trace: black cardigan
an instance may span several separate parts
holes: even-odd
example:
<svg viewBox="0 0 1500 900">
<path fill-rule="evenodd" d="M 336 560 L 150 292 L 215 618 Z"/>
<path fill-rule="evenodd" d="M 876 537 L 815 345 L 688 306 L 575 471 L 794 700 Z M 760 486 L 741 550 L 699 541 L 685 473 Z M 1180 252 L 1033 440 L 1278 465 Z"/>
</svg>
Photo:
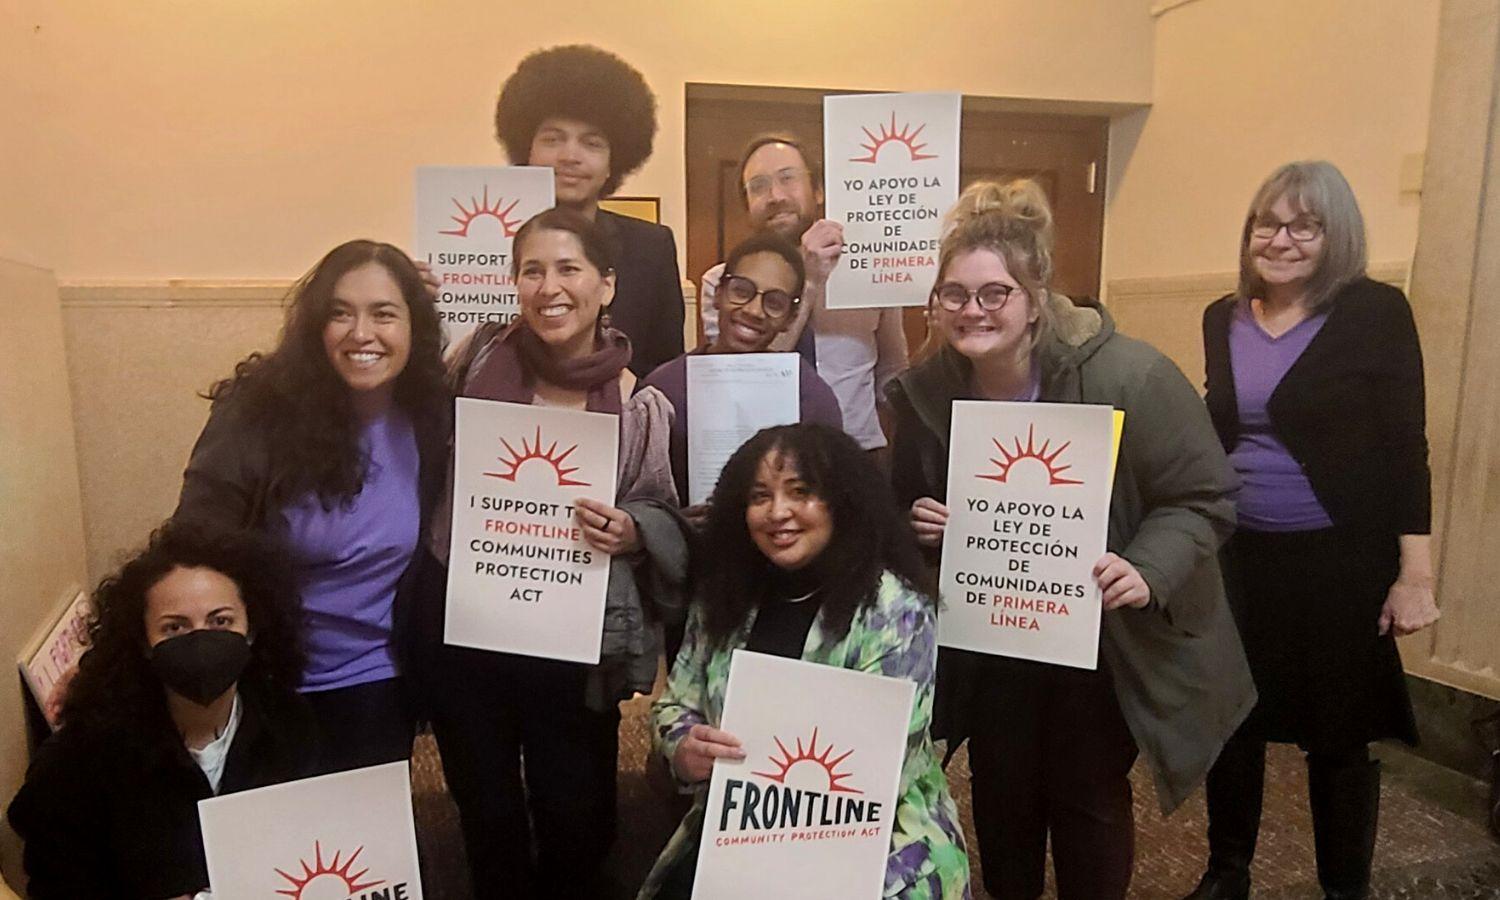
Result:
<svg viewBox="0 0 1500 900">
<path fill-rule="evenodd" d="M 638 376 L 643 377 L 660 365 L 684 353 L 683 337 L 685 310 L 674 235 L 668 227 L 601 210 L 597 214 L 597 222 L 616 244 L 616 293 L 609 312 L 613 326 L 624 332 L 632 341 L 633 355 L 628 368 Z"/>
<path fill-rule="evenodd" d="M 1306 473 L 1314 493 L 1335 525 L 1396 535 L 1430 533 L 1431 494 L 1425 422 L 1425 393 L 1421 350 L 1411 309 L 1402 291 L 1364 277 L 1340 290 L 1331 301 L 1327 321 L 1272 393 L 1267 407 L 1273 429 Z M 1240 423 L 1229 348 L 1229 329 L 1237 297 L 1229 295 L 1208 306 L 1203 317 L 1208 410 L 1227 453 L 1238 441 Z"/>
<path fill-rule="evenodd" d="M 42 744 L 8 813 L 11 824 L 25 841 L 23 861 L 32 900 L 161 900 L 207 889 L 209 883 L 196 803 L 214 795 L 207 779 L 175 734 L 102 734 L 66 726 Z M 278 695 L 241 686 L 242 718 L 225 762 L 219 795 L 288 781 L 310 775 L 317 744 L 304 702 L 291 691 Z"/>
</svg>

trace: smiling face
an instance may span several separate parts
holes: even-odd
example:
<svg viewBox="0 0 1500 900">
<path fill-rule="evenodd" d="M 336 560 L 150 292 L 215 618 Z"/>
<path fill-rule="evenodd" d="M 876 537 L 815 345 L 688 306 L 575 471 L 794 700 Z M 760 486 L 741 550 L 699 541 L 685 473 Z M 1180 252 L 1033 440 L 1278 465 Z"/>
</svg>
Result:
<svg viewBox="0 0 1500 900">
<path fill-rule="evenodd" d="M 197 567 L 176 567 L 159 580 L 145 593 L 145 631 L 148 645 L 154 646 L 170 638 L 196 630 L 221 630 L 249 634 L 248 615 L 238 587 L 231 578 L 213 569 Z"/>
<path fill-rule="evenodd" d="M 750 222 L 753 228 L 773 230 L 795 243 L 815 219 L 823 197 L 813 184 L 808 166 L 798 149 L 786 143 L 772 142 L 757 148 L 746 161 L 742 175 L 742 187 L 745 192 Z"/>
<path fill-rule="evenodd" d="M 346 272 L 335 284 L 327 321 L 323 329 L 324 349 L 333 368 L 360 401 L 377 400 L 388 402 L 398 378 L 406 366 L 410 355 L 412 339 L 410 311 L 398 284 L 384 266 L 371 262 Z"/>
<path fill-rule="evenodd" d="M 579 238 L 572 232 L 554 229 L 541 229 L 524 235 L 524 240 L 513 248 L 518 260 L 517 282 L 522 318 L 559 359 L 583 357 L 593 350 L 595 330 L 600 313 L 613 300 L 615 281 L 613 272 L 603 273 L 587 258 Z"/>
<path fill-rule="evenodd" d="M 765 313 L 764 292 L 776 291 L 794 296 L 797 289 L 797 275 L 791 265 L 778 254 L 770 252 L 751 253 L 738 261 L 735 272 L 726 274 L 740 277 L 753 283 L 759 294 L 743 304 L 735 305 L 731 296 L 721 302 L 721 331 L 714 345 L 715 351 L 732 353 L 761 352 L 768 349 L 773 339 L 787 328 L 794 316 L 792 309 L 780 317 L 770 317 Z"/>
<path fill-rule="evenodd" d="M 1306 285 L 1316 272 L 1321 261 L 1326 237 L 1319 222 L 1316 236 L 1309 240 L 1294 240 L 1291 233 L 1299 225 L 1305 227 L 1317 221 L 1317 217 L 1303 210 L 1284 194 L 1272 204 L 1269 209 L 1256 216 L 1256 224 L 1269 228 L 1276 227 L 1275 233 L 1269 239 L 1251 234 L 1245 250 L 1257 274 L 1267 287 L 1296 290 Z"/>
<path fill-rule="evenodd" d="M 773 448 L 759 463 L 756 476 L 748 496 L 745 516 L 747 528 L 756 547 L 778 568 L 791 571 L 802 569 L 818 558 L 830 543 L 833 531 L 832 515 L 826 502 L 812 491 L 799 472 L 795 460 Z"/>
<path fill-rule="evenodd" d="M 532 166 L 551 166 L 554 170 L 556 204 L 588 207 L 597 202 L 610 173 L 610 148 L 607 136 L 596 127 L 577 120 L 554 117 L 543 120 L 533 137 L 527 161 Z"/>
<path fill-rule="evenodd" d="M 977 298 L 971 297 L 958 311 L 949 311 L 934 301 L 932 309 L 933 323 L 951 346 L 962 355 L 974 361 L 1003 361 L 1021 365 L 1029 360 L 1031 348 L 1031 331 L 1040 315 L 1025 290 L 1010 273 L 1002 256 L 991 249 L 980 247 L 957 253 L 939 280 L 945 283 L 955 283 L 972 293 L 992 282 L 1013 288 L 1003 306 L 994 312 L 982 309 Z"/>
</svg>

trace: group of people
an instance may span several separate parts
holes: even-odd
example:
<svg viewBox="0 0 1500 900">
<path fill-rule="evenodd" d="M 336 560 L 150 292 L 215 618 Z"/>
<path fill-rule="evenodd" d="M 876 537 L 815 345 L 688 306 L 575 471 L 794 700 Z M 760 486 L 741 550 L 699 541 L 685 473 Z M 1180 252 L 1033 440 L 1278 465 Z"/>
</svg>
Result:
<svg viewBox="0 0 1500 900">
<path fill-rule="evenodd" d="M 738 176 L 754 233 L 703 278 L 704 353 L 800 352 L 800 424 L 761 431 L 729 459 L 708 504 L 686 506 L 687 402 L 682 293 L 671 231 L 604 212 L 597 204 L 651 154 L 656 103 L 641 74 L 604 50 L 576 45 L 539 51 L 523 60 L 498 97 L 496 131 L 512 162 L 553 167 L 558 205 L 526 221 L 512 242 L 520 316 L 445 349 L 431 273 L 391 245 L 355 240 L 334 249 L 294 286 L 280 343 L 211 388 L 212 414 L 190 457 L 177 510 L 140 553 L 96 589 L 89 647 L 66 694 L 60 731 L 43 744 L 8 815 L 22 837 L 33 898 L 201 898 L 209 890 L 195 802 L 222 793 L 408 758 L 418 722 L 430 722 L 460 819 L 476 897 L 610 897 L 604 862 L 615 840 L 619 701 L 652 690 L 663 653 L 670 672 L 651 713 L 662 762 L 693 801 L 640 891 L 641 898 L 689 897 L 713 761 L 743 757 L 738 738 L 720 728 L 731 651 L 738 647 L 916 682 L 884 896 L 949 900 L 971 896 L 968 852 L 940 753 L 968 741 L 976 841 L 988 894 L 1001 899 L 1040 897 L 1049 839 L 1060 898 L 1123 898 L 1135 863 L 1130 769 L 1143 750 L 1165 811 L 1207 781 L 1210 854 L 1195 900 L 1248 897 L 1267 741 L 1296 743 L 1307 753 L 1319 877 L 1330 899 L 1367 895 L 1380 783 L 1369 741 L 1417 738 L 1394 640 L 1434 621 L 1421 357 L 1410 309 L 1400 291 L 1366 278 L 1363 224 L 1350 186 L 1328 162 L 1282 166 L 1257 191 L 1243 224 L 1239 288 L 1204 311 L 1207 403 L 1166 356 L 1117 330 L 1106 308 L 1052 291 L 1053 213 L 1035 182 L 972 183 L 948 215 L 927 311 L 928 336 L 909 366 L 898 310 L 828 310 L 822 292 L 842 253 L 841 226 L 821 218 L 816 164 L 792 135 L 770 135 L 747 146 Z M 933 568 L 943 539 L 952 401 L 961 399 L 1104 404 L 1126 412 L 1104 555 L 1093 568 L 1104 609 L 1097 671 L 937 648 Z M 595 666 L 448 646 L 441 640 L 452 492 L 454 396 L 614 414 L 619 422 L 618 492 L 576 503 L 582 536 L 611 560 L 601 663 Z"/>
</svg>

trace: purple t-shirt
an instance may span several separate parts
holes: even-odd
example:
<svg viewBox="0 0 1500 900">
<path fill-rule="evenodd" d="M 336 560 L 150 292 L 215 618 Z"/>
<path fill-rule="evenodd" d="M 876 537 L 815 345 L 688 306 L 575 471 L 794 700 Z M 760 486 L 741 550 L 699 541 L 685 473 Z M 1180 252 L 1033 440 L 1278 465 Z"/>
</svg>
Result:
<svg viewBox="0 0 1500 900">
<path fill-rule="evenodd" d="M 1256 531 L 1279 532 L 1305 531 L 1330 527 L 1333 523 L 1315 495 L 1302 467 L 1275 433 L 1267 409 L 1268 400 L 1289 369 L 1303 353 L 1326 321 L 1327 312 L 1309 316 L 1278 337 L 1269 336 L 1256 320 L 1247 302 L 1237 304 L 1229 329 L 1229 347 L 1240 425 L 1238 440 L 1228 457 L 1243 481 L 1236 500 L 1239 525 Z"/>
<path fill-rule="evenodd" d="M 326 510 L 317 495 L 309 495 L 282 509 L 283 536 L 292 551 L 304 609 L 304 638 L 307 661 L 300 690 L 309 692 L 348 687 L 390 678 L 398 674 L 391 640 L 395 590 L 417 546 L 420 512 L 418 489 L 419 457 L 412 423 L 395 408 L 366 424 L 360 439 L 370 461 L 363 488 L 353 499 Z"/>
<path fill-rule="evenodd" d="M 697 350 L 678 357 L 656 368 L 640 383 L 640 387 L 651 386 L 661 391 L 676 411 L 669 435 L 669 452 L 673 475 L 681 502 L 686 506 L 688 497 L 687 454 L 688 417 L 690 413 L 687 401 L 687 357 L 704 352 Z M 799 404 L 800 422 L 825 425 L 842 430 L 843 422 L 838 400 L 832 390 L 805 358 L 799 356 Z"/>
</svg>

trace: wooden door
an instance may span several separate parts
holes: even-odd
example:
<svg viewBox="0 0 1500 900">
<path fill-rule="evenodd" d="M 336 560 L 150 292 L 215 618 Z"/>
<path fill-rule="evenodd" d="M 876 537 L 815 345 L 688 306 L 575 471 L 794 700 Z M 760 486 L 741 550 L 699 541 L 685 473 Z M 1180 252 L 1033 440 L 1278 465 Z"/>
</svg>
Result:
<svg viewBox="0 0 1500 900">
<path fill-rule="evenodd" d="M 1054 286 L 1070 296 L 1099 296 L 1108 121 L 1104 116 L 1046 114 L 1017 111 L 1018 102 L 967 96 L 962 100 L 961 185 L 983 178 L 1033 177 L 1049 195 L 1057 222 Z M 727 250 L 750 232 L 738 179 L 739 156 L 750 139 L 764 132 L 791 132 L 807 149 L 813 165 L 822 167 L 822 99 L 826 94 L 858 91 L 689 84 L 687 88 L 686 124 L 688 224 L 687 245 L 688 277 L 695 279 L 725 257 Z M 915 351 L 926 334 L 922 309 L 915 307 L 904 312 L 908 344 Z"/>
</svg>

